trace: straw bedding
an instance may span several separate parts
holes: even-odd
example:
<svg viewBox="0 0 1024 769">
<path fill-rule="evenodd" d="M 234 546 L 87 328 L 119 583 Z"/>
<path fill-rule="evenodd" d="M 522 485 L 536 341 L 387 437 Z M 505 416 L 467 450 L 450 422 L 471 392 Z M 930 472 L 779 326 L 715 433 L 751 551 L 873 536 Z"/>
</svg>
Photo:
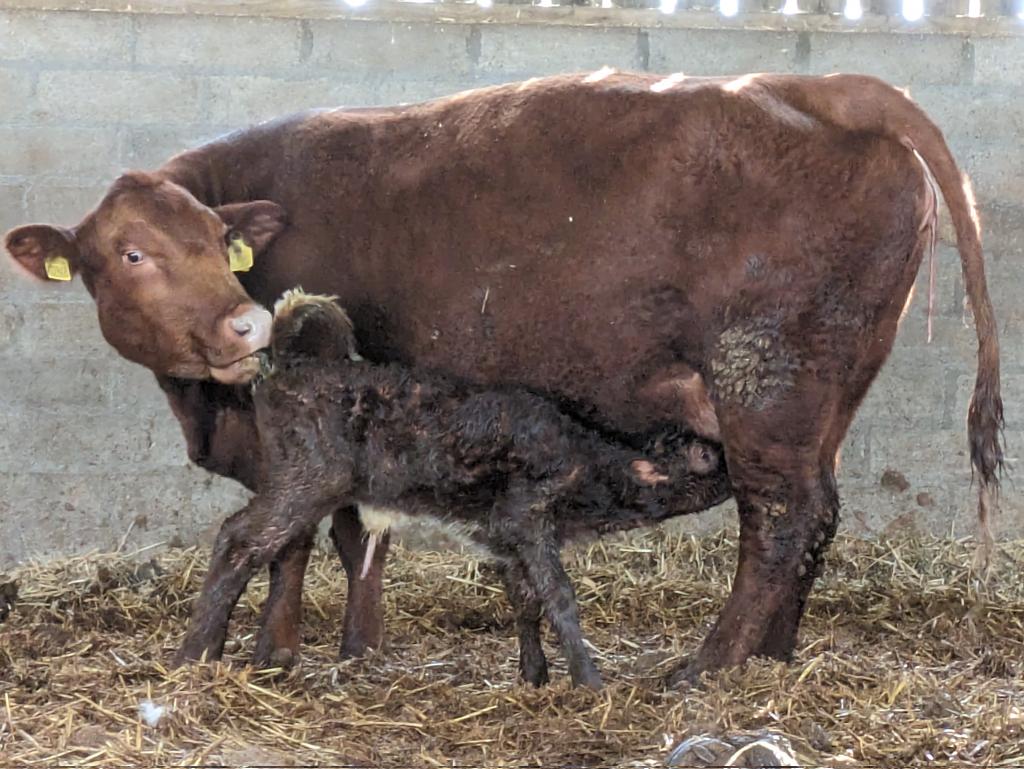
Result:
<svg viewBox="0 0 1024 769">
<path fill-rule="evenodd" d="M 365 660 L 338 662 L 336 651 L 345 590 L 337 558 L 317 554 L 307 579 L 305 641 L 300 669 L 256 672 L 244 665 L 265 583 L 253 584 L 236 613 L 226 664 L 166 669 L 205 567 L 205 552 L 173 549 L 152 559 L 99 555 L 23 568 L 13 575 L 20 583 L 17 604 L 0 627 L 0 763 L 7 765 L 213 765 L 520 766 L 663 766 L 678 743 L 690 739 L 672 758 L 678 765 L 800 763 L 810 766 L 910 766 L 949 761 L 959 766 L 1024 764 L 1024 584 L 1019 577 L 1024 543 L 1005 545 L 989 586 L 981 592 L 969 576 L 970 542 L 839 539 L 810 604 L 795 661 L 790 666 L 762 660 L 707 678 L 699 689 L 667 691 L 663 677 L 685 654 L 694 650 L 727 594 L 734 565 L 734 536 L 695 537 L 652 530 L 566 552 L 581 603 L 584 626 L 608 685 L 602 693 L 569 690 L 559 651 L 547 637 L 553 684 L 537 691 L 517 683 L 515 630 L 507 604 L 488 568 L 459 554 L 393 549 L 385 594 L 389 648 Z"/>
</svg>

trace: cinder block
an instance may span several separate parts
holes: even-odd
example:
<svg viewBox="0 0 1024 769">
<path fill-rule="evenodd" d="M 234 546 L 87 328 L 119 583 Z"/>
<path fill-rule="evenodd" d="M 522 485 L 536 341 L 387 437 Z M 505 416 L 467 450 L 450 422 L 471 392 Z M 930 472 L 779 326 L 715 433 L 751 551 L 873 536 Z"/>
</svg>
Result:
<svg viewBox="0 0 1024 769">
<path fill-rule="evenodd" d="M 309 60 L 313 74 L 349 77 L 353 75 L 371 75 L 377 77 L 398 72 L 421 78 L 424 73 L 444 73 L 449 77 L 468 73 L 473 68 L 467 48 L 471 26 L 454 24 L 423 24 L 326 20 L 309 22 L 314 36 Z"/>
<path fill-rule="evenodd" d="M 480 26 L 480 50 L 478 70 L 489 77 L 500 74 L 509 80 L 545 75 L 593 70 L 606 66 L 627 70 L 638 70 L 642 68 L 636 30 L 593 27 L 570 27 L 527 25 Z"/>
<path fill-rule="evenodd" d="M 233 126 L 239 128 L 294 112 L 315 107 L 333 107 L 337 104 L 335 94 L 337 84 L 328 79 L 310 80 L 291 80 L 254 76 L 225 76 L 210 78 L 210 116 L 212 124 Z"/>
<path fill-rule="evenodd" d="M 7 122 L 17 122 L 30 112 L 34 74 L 30 70 L 22 69 L 0 68 L 0 94 L 3 94 L 4 111 L 3 120 Z"/>
<path fill-rule="evenodd" d="M 25 323 L 25 314 L 22 308 L 3 297 L 0 301 L 0 353 L 5 352 L 13 346 Z"/>
<path fill-rule="evenodd" d="M 1020 261 L 1024 255 L 1024 201 L 998 201 L 981 207 L 980 214 L 983 236 L 983 243 L 987 265 L 1003 260 L 1015 263 Z"/>
<path fill-rule="evenodd" d="M 926 35 L 883 33 L 812 33 L 809 70 L 813 75 L 841 72 L 874 75 L 898 87 L 920 83 L 937 84 L 957 84 L 968 81 L 964 71 L 962 51 L 963 39 L 957 35 Z"/>
<path fill-rule="evenodd" d="M 25 222 L 24 200 L 26 188 L 23 184 L 0 184 L 0 236 L 9 229 Z M 7 261 L 8 257 L 5 250 L 0 255 L 0 263 Z"/>
<path fill-rule="evenodd" d="M 32 117 L 37 121 L 72 124 L 77 122 L 136 125 L 158 123 L 190 125 L 204 122 L 201 113 L 201 80 L 193 76 L 126 71 L 68 71 L 50 72 L 40 72 L 36 105 Z"/>
<path fill-rule="evenodd" d="M 840 449 L 837 474 L 837 478 L 841 486 L 846 483 L 861 481 L 870 476 L 870 459 L 869 444 L 872 427 L 865 411 L 861 408 L 850 427 Z"/>
<path fill-rule="evenodd" d="M 352 82 L 338 85 L 334 93 L 339 106 L 353 106 L 366 105 L 377 106 L 419 103 L 481 87 L 484 83 L 483 79 L 467 75 L 460 78 L 452 78 L 442 77 L 425 80 L 418 80 L 395 76 L 373 84 L 365 82 L 359 83 Z"/>
<path fill-rule="evenodd" d="M 983 84 L 972 86 L 918 86 L 910 89 L 911 97 L 922 107 L 945 134 L 958 159 L 965 148 L 976 142 L 1004 142 L 1008 138 L 1024 135 L 1024 99 L 1019 98 L 1014 90 Z M 1024 76 L 1016 84 L 1024 83 Z"/>
<path fill-rule="evenodd" d="M 0 410 L 11 414 L 20 412 L 33 418 L 33 412 L 60 412 L 71 411 L 82 414 L 102 416 L 110 412 L 114 390 L 119 380 L 119 366 L 111 362 L 106 355 L 86 358 L 76 357 L 71 347 L 65 355 L 55 356 L 0 355 Z M 0 330 L 0 349 L 2 348 L 2 330 Z"/>
<path fill-rule="evenodd" d="M 108 189 L 108 183 L 71 186 L 40 181 L 32 184 L 28 191 L 26 202 L 25 221 L 50 223 L 65 226 L 75 225 L 98 204 Z M 106 174 L 112 182 L 115 174 L 110 173 Z"/>
<path fill-rule="evenodd" d="M 797 34 L 786 32 L 680 29 L 652 29 L 648 32 L 650 53 L 649 71 L 666 74 L 677 72 L 698 76 L 735 75 L 762 72 L 791 72 L 797 69 Z"/>
<path fill-rule="evenodd" d="M 872 385 L 858 413 L 859 418 L 865 422 L 883 429 L 918 432 L 950 427 L 948 410 L 952 396 L 953 380 L 947 376 L 947 364 L 939 350 L 902 350 L 892 356 Z"/>
<path fill-rule="evenodd" d="M 52 126 L 0 126 L 0 173 L 29 176 L 58 175 L 62 177 L 85 177 L 110 176 L 118 167 L 118 135 L 114 128 L 101 129 L 79 128 L 69 125 Z"/>
<path fill-rule="evenodd" d="M 188 149 L 199 146 L 218 137 L 228 131 L 201 127 L 171 127 L 153 126 L 129 129 L 122 144 L 121 166 L 127 168 L 151 170 L 157 168 L 173 156 Z"/>
<path fill-rule="evenodd" d="M 987 283 L 996 318 L 1001 330 L 1000 340 L 1004 359 L 1004 371 L 1009 370 L 1013 367 L 1024 369 L 1024 336 L 1021 335 L 1019 322 L 1024 310 L 1024 264 L 1011 259 L 990 260 L 986 263 Z M 1006 326 L 1014 323 L 1016 318 L 1016 331 L 1011 330 Z"/>
<path fill-rule="evenodd" d="M 214 477 L 199 469 L 189 467 L 165 469 L 158 473 L 139 473 L 128 467 L 110 470 L 100 482 L 96 475 L 66 472 L 40 473 L 17 472 L 0 474 L 0 486 L 6 490 L 0 498 L 0 519 L 4 520 L 5 536 L 0 542 L 0 568 L 7 568 L 31 558 L 51 558 L 78 552 L 115 550 L 125 538 L 127 550 L 176 539 L 188 545 L 196 542 L 203 533 L 216 528 L 224 517 L 242 506 L 249 496 L 238 484 Z"/>
<path fill-rule="evenodd" d="M 58 285 L 54 282 L 38 283 L 26 281 L 21 287 L 16 302 L 6 302 L 0 317 L 7 316 L 12 327 L 7 346 L 1 349 L 6 354 L 16 353 L 26 360 L 36 356 L 46 359 L 70 355 L 79 356 L 94 356 L 109 360 L 114 354 L 100 332 L 95 306 L 88 298 L 77 279 L 74 283 Z"/>
<path fill-rule="evenodd" d="M 90 67 L 131 62 L 131 38 L 130 17 L 126 14 L 62 11 L 1 10 L 0 15 L 0 60 L 27 60 L 43 69 L 59 68 L 71 65 Z"/>
<path fill-rule="evenodd" d="M 1006 85 L 1018 89 L 1024 81 L 1024 40 L 1016 36 L 1009 37 L 981 37 L 971 38 L 974 51 L 974 83 L 982 87 L 993 85 Z M 1007 107 L 1013 106 L 1007 103 Z"/>
<path fill-rule="evenodd" d="M 886 469 L 901 473 L 910 484 L 910 493 L 916 494 L 921 487 L 932 487 L 950 482 L 968 484 L 971 476 L 968 454 L 968 448 L 966 428 L 956 424 L 953 428 L 941 430 L 909 430 L 896 427 L 892 429 L 873 429 L 870 441 L 871 465 L 873 474 L 879 478 Z"/>
<path fill-rule="evenodd" d="M 147 472 L 182 466 L 188 462 L 184 441 L 179 426 L 165 407 L 162 412 L 118 412 L 94 409 L 78 410 L 72 402 L 43 408 L 0 413 L 0 426 L 6 439 L 0 446 L 0 472 L 66 472 L 100 475 L 130 469 L 139 472 Z M 46 377 L 72 377 L 81 368 L 77 361 L 70 363 L 58 360 L 55 366 L 46 372 Z M 100 387 L 105 383 L 86 380 L 80 382 L 84 399 L 90 400 L 92 388 Z"/>
<path fill-rule="evenodd" d="M 981 205 L 996 204 L 1005 201 L 1016 202 L 1024 200 L 1024 157 L 1016 143 L 1001 143 L 974 143 L 970 149 L 958 156 L 959 166 L 970 176 L 977 199 Z"/>
<path fill-rule="evenodd" d="M 971 535 L 976 531 L 976 503 L 963 494 L 962 487 L 955 484 L 918 484 L 902 494 L 881 489 L 875 477 L 874 482 L 840 484 L 842 506 L 840 514 L 841 522 L 840 531 L 857 536 L 873 537 L 883 535 L 894 536 L 919 535 L 943 537 L 951 534 L 956 537 Z"/>
<path fill-rule="evenodd" d="M 139 65 L 167 70 L 182 70 L 206 72 L 242 72 L 251 73 L 293 68 L 299 63 L 301 33 L 299 22 L 293 19 L 154 14 L 137 16 L 136 60 Z"/>
</svg>

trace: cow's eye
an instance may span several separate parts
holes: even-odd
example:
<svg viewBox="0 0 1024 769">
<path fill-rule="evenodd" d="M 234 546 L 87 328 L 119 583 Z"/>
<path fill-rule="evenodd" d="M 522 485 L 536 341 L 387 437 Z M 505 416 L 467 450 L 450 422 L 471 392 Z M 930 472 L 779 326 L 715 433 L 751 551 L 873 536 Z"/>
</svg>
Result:
<svg viewBox="0 0 1024 769">
<path fill-rule="evenodd" d="M 128 264 L 137 265 L 144 261 L 144 255 L 139 251 L 135 250 L 131 250 L 124 253 L 124 259 Z"/>
</svg>

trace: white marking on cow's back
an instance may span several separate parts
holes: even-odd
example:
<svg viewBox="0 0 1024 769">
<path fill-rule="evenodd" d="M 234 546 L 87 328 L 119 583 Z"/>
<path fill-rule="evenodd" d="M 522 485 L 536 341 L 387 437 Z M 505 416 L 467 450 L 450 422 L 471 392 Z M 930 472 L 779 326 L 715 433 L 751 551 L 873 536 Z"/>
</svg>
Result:
<svg viewBox="0 0 1024 769">
<path fill-rule="evenodd" d="M 608 66 L 603 66 L 603 67 L 587 76 L 583 80 L 584 83 L 594 83 L 599 82 L 607 78 L 616 73 L 617 70 Z"/>
<path fill-rule="evenodd" d="M 651 91 L 657 93 L 663 92 L 684 81 L 687 77 L 684 73 L 679 72 L 672 74 L 653 84 L 650 88 Z"/>
<path fill-rule="evenodd" d="M 728 82 L 722 86 L 723 90 L 730 93 L 736 93 L 750 86 L 758 76 L 758 74 L 747 74 Z"/>
</svg>

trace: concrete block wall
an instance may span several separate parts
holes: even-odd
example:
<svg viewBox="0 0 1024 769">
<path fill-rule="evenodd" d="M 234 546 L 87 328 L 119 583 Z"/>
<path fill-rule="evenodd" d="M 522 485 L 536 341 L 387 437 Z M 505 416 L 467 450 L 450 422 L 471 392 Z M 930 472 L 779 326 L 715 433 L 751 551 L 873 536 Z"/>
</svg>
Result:
<svg viewBox="0 0 1024 769">
<path fill-rule="evenodd" d="M 259 4 L 260 16 L 240 4 L 136 4 L 135 9 L 93 1 L 96 11 L 62 10 L 60 1 L 14 0 L 0 11 L 0 231 L 31 220 L 72 225 L 97 201 L 107 184 L 123 169 L 153 167 L 181 149 L 250 123 L 306 107 L 411 102 L 486 84 L 605 65 L 666 73 L 723 74 L 768 70 L 819 73 L 841 70 L 874 73 L 909 89 L 945 131 L 961 164 L 972 175 L 987 229 L 988 274 L 1002 332 L 1004 381 L 1011 457 L 1024 441 L 1021 400 L 1024 395 L 1024 311 L 1016 297 L 1024 283 L 1020 226 L 1024 219 L 1024 155 L 1018 146 L 1024 122 L 1024 38 L 993 28 L 951 23 L 921 31 L 845 28 L 840 24 L 777 19 L 754 30 L 707 15 L 674 19 L 651 13 L 563 14 L 544 17 L 542 8 L 490 14 L 473 8 L 368 9 L 357 15 L 306 3 Z M 5 259 L 0 260 L 0 568 L 31 558 L 201 538 L 245 498 L 241 488 L 189 466 L 177 426 L 149 373 L 116 357 L 101 339 L 92 305 L 81 285 L 37 287 L 16 275 Z M 925 274 L 894 354 L 863 406 L 844 449 L 841 479 L 846 530 L 869 534 L 907 527 L 933 533 L 972 531 L 974 511 L 963 424 L 975 366 L 973 331 L 963 323 L 963 287 L 955 251 L 946 243 L 940 248 L 934 342 L 925 344 Z M 1024 514 L 1018 492 L 1007 487 L 1002 533 L 1015 536 Z M 728 510 L 705 515 L 696 527 L 714 526 L 731 517 Z"/>
</svg>

